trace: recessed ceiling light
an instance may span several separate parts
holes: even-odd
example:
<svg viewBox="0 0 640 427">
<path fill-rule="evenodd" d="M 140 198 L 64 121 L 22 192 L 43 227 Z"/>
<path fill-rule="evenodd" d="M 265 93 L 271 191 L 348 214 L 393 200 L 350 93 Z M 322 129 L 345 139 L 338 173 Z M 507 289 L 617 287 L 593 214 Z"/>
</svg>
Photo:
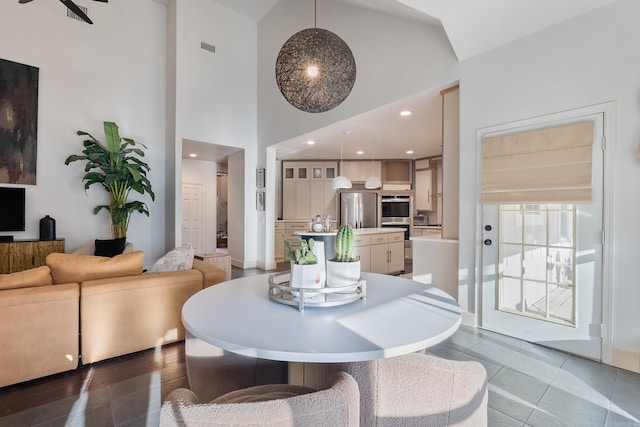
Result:
<svg viewBox="0 0 640 427">
<path fill-rule="evenodd" d="M 189 156 L 193 158 L 197 157 L 197 154 L 193 153 L 190 153 Z"/>
<path fill-rule="evenodd" d="M 365 153 L 361 150 L 359 150 L 355 153 L 358 155 L 361 155 Z"/>
<path fill-rule="evenodd" d="M 309 145 L 314 145 L 315 143 L 316 142 L 312 140 L 308 140 L 307 143 Z"/>
<path fill-rule="evenodd" d="M 405 152 L 407 153 L 406 154 L 410 155 L 414 153 L 414 152 L 413 150 L 409 150 Z"/>
<path fill-rule="evenodd" d="M 412 114 L 411 111 L 407 110 L 405 110 L 400 113 L 401 116 L 408 116 Z"/>
</svg>

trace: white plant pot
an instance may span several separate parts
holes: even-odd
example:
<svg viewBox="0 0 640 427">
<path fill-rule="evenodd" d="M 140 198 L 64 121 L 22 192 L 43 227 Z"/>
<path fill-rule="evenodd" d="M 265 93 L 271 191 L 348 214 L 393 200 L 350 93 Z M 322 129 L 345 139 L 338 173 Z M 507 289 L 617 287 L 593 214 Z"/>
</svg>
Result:
<svg viewBox="0 0 640 427">
<path fill-rule="evenodd" d="M 360 280 L 361 266 L 360 261 L 342 262 L 327 260 L 326 264 L 326 283 L 328 287 L 341 287 L 353 285 Z"/>
<path fill-rule="evenodd" d="M 305 265 L 295 264 L 292 260 L 291 262 L 290 287 L 305 288 L 323 288 L 322 275 L 323 270 L 321 264 L 309 264 Z M 314 296 L 318 293 L 305 293 L 305 298 Z M 300 296 L 298 292 L 291 292 L 296 297 Z"/>
</svg>

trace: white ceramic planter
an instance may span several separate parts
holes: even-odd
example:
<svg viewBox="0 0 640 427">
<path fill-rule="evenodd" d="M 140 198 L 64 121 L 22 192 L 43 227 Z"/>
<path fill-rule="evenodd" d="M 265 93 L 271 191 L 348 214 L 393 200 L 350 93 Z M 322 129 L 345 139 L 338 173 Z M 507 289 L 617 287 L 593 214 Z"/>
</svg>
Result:
<svg viewBox="0 0 640 427">
<path fill-rule="evenodd" d="M 321 264 L 314 264 L 302 265 L 296 264 L 291 260 L 291 266 L 290 287 L 307 288 L 319 288 L 323 287 L 322 276 L 323 270 Z M 305 298 L 315 296 L 317 293 L 305 293 Z M 299 292 L 292 292 L 293 296 L 299 297 Z"/>
<path fill-rule="evenodd" d="M 326 263 L 326 283 L 328 287 L 341 287 L 355 284 L 360 278 L 360 274 L 361 270 L 360 261 L 342 262 L 328 260 Z"/>
</svg>

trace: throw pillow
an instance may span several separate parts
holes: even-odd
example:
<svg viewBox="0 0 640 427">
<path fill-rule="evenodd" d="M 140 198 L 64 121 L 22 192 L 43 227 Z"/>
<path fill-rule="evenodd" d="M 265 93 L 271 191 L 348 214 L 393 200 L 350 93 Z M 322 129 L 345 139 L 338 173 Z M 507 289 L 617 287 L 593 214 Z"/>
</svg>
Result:
<svg viewBox="0 0 640 427">
<path fill-rule="evenodd" d="M 172 250 L 159 259 L 146 273 L 153 273 L 188 270 L 191 270 L 193 266 L 194 250 L 190 244 L 181 247 L 177 247 Z"/>
<path fill-rule="evenodd" d="M 126 242 L 126 238 L 125 237 L 121 238 L 107 240 L 103 240 L 95 239 L 95 251 L 94 255 L 96 256 L 113 257 L 117 255 L 122 254 L 124 250 Z"/>
<path fill-rule="evenodd" d="M 49 267 L 44 266 L 33 268 L 19 272 L 8 274 L 0 274 L 0 290 L 5 290 L 29 287 L 46 286 L 52 284 L 52 279 Z"/>
<path fill-rule="evenodd" d="M 64 283 L 79 283 L 88 280 L 138 275 L 142 273 L 144 258 L 144 251 L 136 251 L 130 253 L 117 255 L 112 258 L 88 255 L 82 255 L 59 253 L 51 253 L 46 258 L 46 264 L 51 270 L 51 275 L 55 284 Z"/>
</svg>

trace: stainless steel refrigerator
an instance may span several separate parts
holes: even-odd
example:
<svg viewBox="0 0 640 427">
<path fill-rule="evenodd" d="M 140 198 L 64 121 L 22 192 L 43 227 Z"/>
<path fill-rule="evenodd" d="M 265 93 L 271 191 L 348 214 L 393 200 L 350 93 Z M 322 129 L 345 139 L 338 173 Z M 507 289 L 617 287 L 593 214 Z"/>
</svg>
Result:
<svg viewBox="0 0 640 427">
<path fill-rule="evenodd" d="M 340 218 L 340 224 L 348 224 L 355 228 L 374 228 L 378 227 L 378 207 L 377 194 L 372 192 L 343 192 L 340 196 L 340 209 L 341 213 Z"/>
</svg>

